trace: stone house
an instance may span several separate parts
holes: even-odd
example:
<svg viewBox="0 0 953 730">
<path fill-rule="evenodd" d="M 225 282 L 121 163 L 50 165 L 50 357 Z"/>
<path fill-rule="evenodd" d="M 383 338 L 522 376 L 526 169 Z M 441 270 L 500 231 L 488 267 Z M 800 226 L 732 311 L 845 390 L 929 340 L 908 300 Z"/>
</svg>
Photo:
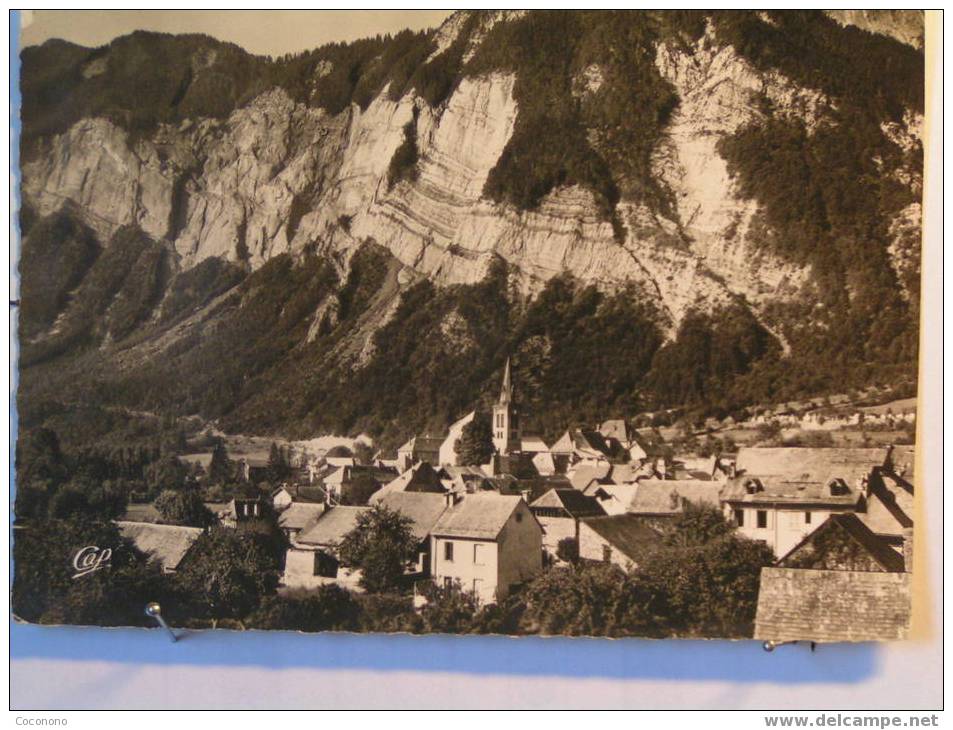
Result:
<svg viewBox="0 0 953 730">
<path fill-rule="evenodd" d="M 473 592 L 481 603 L 493 603 L 506 597 L 514 586 L 529 580 L 542 569 L 542 528 L 522 497 L 491 494 L 466 495 L 462 499 L 451 495 L 452 503 L 433 527 L 431 537 L 431 575 L 438 584 L 450 586 L 458 583 L 465 590 Z"/>
</svg>

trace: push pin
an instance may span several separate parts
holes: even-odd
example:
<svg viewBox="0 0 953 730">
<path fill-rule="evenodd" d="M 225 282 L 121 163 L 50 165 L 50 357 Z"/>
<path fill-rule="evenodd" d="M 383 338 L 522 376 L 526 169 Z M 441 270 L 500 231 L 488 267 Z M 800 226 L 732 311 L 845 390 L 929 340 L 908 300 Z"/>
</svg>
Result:
<svg viewBox="0 0 953 730">
<path fill-rule="evenodd" d="M 176 642 L 178 638 L 163 618 L 161 614 L 161 608 L 159 603 L 155 602 L 150 602 L 145 608 L 145 614 L 150 617 L 155 619 L 169 634 L 173 642 Z"/>
<path fill-rule="evenodd" d="M 776 641 L 768 640 L 763 642 L 762 647 L 766 652 L 773 652 L 776 647 L 786 645 L 795 644 L 800 643 L 796 640 L 788 641 Z M 816 648 L 816 642 L 810 641 L 810 648 L 813 653 Z"/>
</svg>

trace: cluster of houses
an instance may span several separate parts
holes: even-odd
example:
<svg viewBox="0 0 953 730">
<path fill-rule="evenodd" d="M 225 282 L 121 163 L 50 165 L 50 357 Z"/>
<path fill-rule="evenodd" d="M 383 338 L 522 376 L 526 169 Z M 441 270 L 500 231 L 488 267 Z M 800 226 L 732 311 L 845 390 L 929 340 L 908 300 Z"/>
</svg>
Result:
<svg viewBox="0 0 953 730">
<path fill-rule="evenodd" d="M 593 429 L 570 429 L 550 447 L 540 438 L 523 435 L 508 362 L 500 395 L 492 414 L 493 458 L 486 465 L 459 465 L 454 446 L 474 414 L 465 415 L 440 437 L 417 436 L 400 447 L 396 461 L 330 464 L 274 491 L 270 506 L 289 541 L 282 583 L 285 588 L 312 588 L 334 582 L 358 591 L 361 574 L 340 564 L 338 547 L 363 514 L 381 504 L 408 517 L 418 544 L 417 557 L 407 568 L 408 581 L 426 580 L 471 591 L 484 603 L 498 601 L 550 565 L 567 557 L 561 546 L 572 545 L 579 559 L 614 563 L 627 571 L 638 567 L 660 544 L 665 525 L 692 503 L 717 508 L 746 537 L 766 543 L 777 557 L 777 564 L 763 571 L 756 626 L 757 638 L 843 640 L 903 636 L 908 622 L 913 523 L 913 447 L 857 448 L 740 448 L 736 455 L 704 458 L 663 456 L 650 431 L 632 430 L 624 420 L 610 420 Z M 261 500 L 249 499 L 218 506 L 219 518 L 227 525 L 260 515 Z M 155 530 L 182 530 L 166 567 L 173 571 L 194 531 L 155 524 Z M 119 524 L 137 542 L 162 543 L 129 521 Z"/>
</svg>

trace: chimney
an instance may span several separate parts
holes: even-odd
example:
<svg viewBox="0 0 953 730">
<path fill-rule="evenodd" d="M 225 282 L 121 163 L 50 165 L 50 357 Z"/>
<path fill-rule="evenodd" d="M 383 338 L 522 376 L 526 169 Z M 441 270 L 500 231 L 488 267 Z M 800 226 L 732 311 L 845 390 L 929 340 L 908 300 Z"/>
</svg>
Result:
<svg viewBox="0 0 953 730">
<path fill-rule="evenodd" d="M 909 573 L 913 573 L 913 562 L 914 558 L 913 541 L 913 527 L 903 529 L 903 553 L 905 568 L 905 572 Z"/>
</svg>

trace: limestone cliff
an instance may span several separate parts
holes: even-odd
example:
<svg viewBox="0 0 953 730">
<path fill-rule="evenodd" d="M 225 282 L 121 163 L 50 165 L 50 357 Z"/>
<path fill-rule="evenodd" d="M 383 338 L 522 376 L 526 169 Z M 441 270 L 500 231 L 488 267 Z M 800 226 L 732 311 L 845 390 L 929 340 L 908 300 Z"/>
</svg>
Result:
<svg viewBox="0 0 953 730">
<path fill-rule="evenodd" d="M 781 226 L 777 202 L 751 191 L 721 151 L 722 143 L 772 123 L 803 130 L 803 146 L 845 124 L 841 115 L 855 112 L 833 79 L 810 84 L 766 53 L 739 50 L 736 33 L 770 36 L 783 30 L 773 15 L 701 19 L 675 31 L 651 16 L 645 49 L 654 82 L 673 96 L 645 162 L 652 179 L 634 182 L 617 171 L 626 149 L 605 150 L 613 128 L 593 121 L 586 132 L 594 150 L 605 158 L 619 193 L 608 208 L 594 187 L 568 173 L 542 195 L 539 205 L 522 207 L 487 193 L 487 180 L 511 149 L 521 112 L 521 75 L 531 71 L 505 67 L 475 72 L 469 65 L 499 27 L 526 20 L 521 13 L 459 14 L 421 41 L 420 66 L 375 87 L 366 102 L 355 99 L 336 108 L 311 102 L 343 72 L 338 56 L 320 56 L 292 83 L 261 73 L 240 90 L 230 81 L 235 108 L 210 107 L 207 114 L 163 111 L 155 125 L 134 129 L 113 112 L 114 99 L 53 133 L 31 135 L 22 172 L 23 203 L 38 219 L 51 217 L 67 205 L 105 246 L 124 227 L 134 226 L 172 251 L 174 274 L 181 276 L 213 258 L 255 272 L 283 253 L 297 260 L 316 255 L 334 269 L 339 283 L 349 278 L 353 256 L 369 240 L 393 256 L 384 285 L 347 340 L 335 349 L 363 367 L 375 354 L 374 333 L 395 314 L 403 290 L 425 279 L 440 288 L 481 283 L 499 260 L 507 263 L 512 296 L 525 301 L 539 294 L 549 280 L 566 273 L 607 293 L 630 292 L 652 312 L 665 338 L 673 340 L 688 316 L 741 306 L 788 348 L 790 332 L 781 313 L 788 305 L 813 312 L 830 306 L 817 291 L 817 257 L 784 255 L 799 245 L 796 228 Z M 868 160 L 895 184 L 883 229 L 868 235 L 889 261 L 906 301 L 911 297 L 918 268 L 919 197 L 922 176 L 921 113 L 902 97 L 902 115 L 879 119 L 883 150 Z M 613 103 L 602 95 L 620 71 L 583 48 L 574 50 L 571 100 L 583 120 L 610 118 L 613 112 L 591 108 Z M 216 54 L 201 48 L 193 53 L 171 103 L 228 71 L 215 67 Z M 344 304 L 333 296 L 314 299 L 301 344 L 313 343 L 336 322 Z M 115 73 L 109 57 L 99 50 L 82 63 L 81 91 Z M 881 32 L 889 25 L 905 42 L 917 43 L 910 26 L 852 13 L 836 18 Z M 414 73 L 434 67 L 451 75 L 445 96 L 432 91 Z M 412 173 L 392 179 L 392 162 L 405 146 L 413 150 Z M 382 80 L 384 52 L 359 66 L 367 76 Z M 170 330 L 142 352 L 171 348 L 180 337 Z M 657 189 L 656 199 L 629 193 L 641 186 Z M 836 33 L 837 26 L 828 19 L 823 34 Z M 161 297 L 151 318 L 161 323 Z"/>
</svg>

